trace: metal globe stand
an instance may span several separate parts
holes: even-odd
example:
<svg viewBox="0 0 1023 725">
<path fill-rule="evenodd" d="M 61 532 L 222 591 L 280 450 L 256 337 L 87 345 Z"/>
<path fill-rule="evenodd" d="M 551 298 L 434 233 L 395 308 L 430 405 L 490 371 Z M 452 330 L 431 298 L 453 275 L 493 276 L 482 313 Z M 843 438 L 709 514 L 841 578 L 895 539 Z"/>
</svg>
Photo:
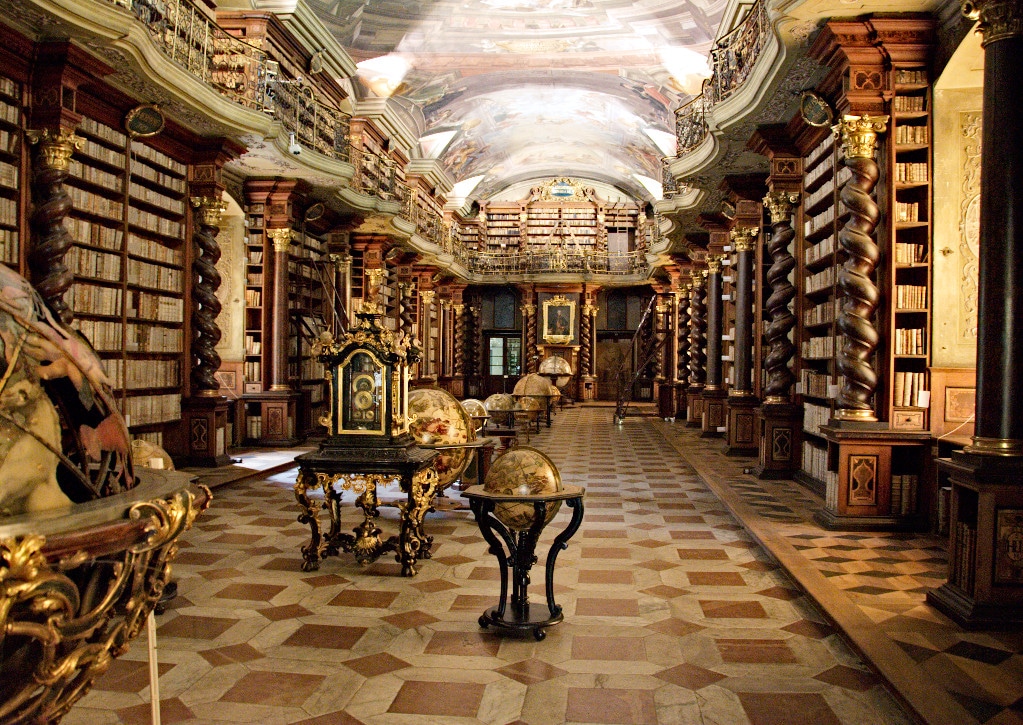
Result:
<svg viewBox="0 0 1023 725">
<path fill-rule="evenodd" d="M 480 626 L 516 632 L 531 631 L 538 642 L 546 638 L 546 628 L 564 620 L 562 607 L 554 602 L 554 568 L 558 553 L 567 548 L 567 542 L 577 531 L 582 521 L 584 488 L 576 486 L 566 486 L 560 491 L 536 495 L 512 495 L 488 492 L 481 486 L 472 486 L 461 494 L 467 498 L 482 534 L 499 563 L 501 574 L 501 592 L 499 604 L 483 613 L 479 619 Z M 574 512 L 566 528 L 556 536 L 547 555 L 545 570 L 546 611 L 531 611 L 528 596 L 531 568 L 537 561 L 535 550 L 540 535 L 546 524 L 548 506 L 562 500 Z M 535 509 L 532 523 L 528 528 L 516 531 L 509 528 L 494 514 L 495 506 L 502 503 L 531 503 Z M 511 595 L 509 612 L 509 563 L 511 567 Z"/>
</svg>

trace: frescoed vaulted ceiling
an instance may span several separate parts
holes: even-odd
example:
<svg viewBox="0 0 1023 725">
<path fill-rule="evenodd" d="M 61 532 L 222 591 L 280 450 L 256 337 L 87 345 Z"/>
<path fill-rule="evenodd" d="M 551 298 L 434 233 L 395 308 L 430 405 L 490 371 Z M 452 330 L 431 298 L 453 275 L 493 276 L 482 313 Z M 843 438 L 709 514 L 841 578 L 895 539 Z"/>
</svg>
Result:
<svg viewBox="0 0 1023 725">
<path fill-rule="evenodd" d="M 477 179 L 472 198 L 490 198 L 513 184 L 560 175 L 609 183 L 637 199 L 655 200 L 659 194 L 661 157 L 675 154 L 673 109 L 698 92 L 706 70 L 707 57 L 725 6 L 724 0 L 439 0 L 416 2 L 389 0 L 308 0 L 359 65 L 357 96 L 384 96 L 419 107 L 424 117 L 419 155 L 438 158 L 455 182 Z"/>
</svg>

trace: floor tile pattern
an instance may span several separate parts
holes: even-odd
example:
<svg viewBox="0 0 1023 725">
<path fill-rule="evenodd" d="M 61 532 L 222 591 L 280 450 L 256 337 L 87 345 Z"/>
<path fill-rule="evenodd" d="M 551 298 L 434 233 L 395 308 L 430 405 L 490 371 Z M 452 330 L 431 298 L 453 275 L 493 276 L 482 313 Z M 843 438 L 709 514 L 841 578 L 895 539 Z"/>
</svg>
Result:
<svg viewBox="0 0 1023 725">
<path fill-rule="evenodd" d="M 738 522 L 665 438 L 656 420 L 631 417 L 615 427 L 610 407 L 568 407 L 529 442 L 554 458 L 566 483 L 586 486 L 586 512 L 581 529 L 558 558 L 555 595 L 566 617 L 542 642 L 481 630 L 476 619 L 498 596 L 498 568 L 468 511 L 431 513 L 425 527 L 435 538 L 433 557 L 423 562 L 417 578 L 403 578 L 390 556 L 362 568 L 348 555 L 327 559 L 316 572 L 302 572 L 299 549 L 309 539 L 291 491 L 295 471 L 230 483 L 217 488 L 212 506 L 183 539 L 174 571 L 181 594 L 158 619 L 162 722 L 201 725 L 241 724 L 362 725 L 451 724 L 554 725 L 558 723 L 774 725 L 788 724 L 907 725 L 912 722 L 889 691 Z M 65 725 L 148 723 L 147 651 L 140 639 L 65 718 Z M 987 668 L 1001 647 L 980 638 L 977 649 L 961 649 L 949 656 Z M 540 539 L 543 553 L 570 515 L 563 510 Z M 381 527 L 394 532 L 397 512 L 382 506 Z M 542 568 L 536 567 L 531 594 L 542 607 Z M 353 527 L 361 519 L 355 507 L 345 507 L 346 522 Z M 924 649 L 933 642 L 914 638 L 908 643 Z"/>
<path fill-rule="evenodd" d="M 903 649 L 919 667 L 918 677 L 942 689 L 966 711 L 958 723 L 1023 724 L 1023 632 L 965 632 L 925 602 L 926 591 L 945 583 L 947 572 L 946 542 L 928 534 L 826 531 L 813 522 L 813 512 L 822 506 L 822 500 L 792 481 L 762 481 L 745 472 L 752 464 L 749 459 L 737 459 L 724 455 L 722 441 L 700 438 L 697 433 L 676 424 L 654 423 L 685 459 L 699 468 L 701 473 L 734 491 L 752 512 L 780 530 L 800 556 L 826 578 L 836 597 L 846 597 L 890 640 Z"/>
</svg>

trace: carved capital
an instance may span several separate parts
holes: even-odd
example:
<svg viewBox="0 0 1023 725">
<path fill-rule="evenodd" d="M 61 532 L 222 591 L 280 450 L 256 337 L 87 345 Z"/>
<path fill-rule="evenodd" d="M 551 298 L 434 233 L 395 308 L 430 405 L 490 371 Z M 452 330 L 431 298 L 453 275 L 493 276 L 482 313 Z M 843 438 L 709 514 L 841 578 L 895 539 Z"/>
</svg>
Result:
<svg viewBox="0 0 1023 725">
<path fill-rule="evenodd" d="M 722 255 L 710 255 L 707 261 L 708 266 L 707 271 L 708 274 L 720 274 L 722 265 Z"/>
<path fill-rule="evenodd" d="M 691 273 L 691 279 L 692 281 L 691 288 L 698 288 L 702 286 L 705 279 L 705 275 L 703 270 L 693 270 Z"/>
<path fill-rule="evenodd" d="M 461 317 L 465 309 L 465 304 L 463 303 L 452 304 L 452 308 L 454 313 L 457 317 Z"/>
<path fill-rule="evenodd" d="M 427 306 L 432 305 L 435 298 L 436 292 L 432 290 L 422 290 L 419 294 L 420 299 L 423 304 Z"/>
<path fill-rule="evenodd" d="M 759 234 L 759 228 L 755 227 L 737 227 L 730 230 L 730 237 L 733 248 L 736 252 L 746 252 L 754 250 Z"/>
<path fill-rule="evenodd" d="M 586 303 L 582 309 L 582 313 L 585 317 L 585 315 L 594 316 L 597 314 L 598 308 L 594 305 L 590 303 Z"/>
<path fill-rule="evenodd" d="M 537 309 L 536 305 L 531 303 L 526 304 L 522 305 L 521 310 L 523 315 L 527 317 L 531 317 L 535 314 Z"/>
<path fill-rule="evenodd" d="M 847 158 L 873 158 L 876 150 L 878 135 L 886 130 L 886 125 L 890 117 L 886 115 L 878 116 L 865 116 L 845 115 L 840 122 L 833 127 L 833 131 L 839 135 Z"/>
<path fill-rule="evenodd" d="M 287 252 L 291 243 L 292 237 L 292 230 L 286 227 L 280 228 L 267 229 L 267 233 L 272 241 L 273 247 L 275 252 Z"/>
<path fill-rule="evenodd" d="M 763 200 L 763 204 L 769 211 L 771 223 L 775 224 L 789 221 L 795 208 L 799 201 L 799 192 L 793 191 L 775 191 L 767 194 Z"/>
<path fill-rule="evenodd" d="M 71 157 L 76 150 L 80 150 L 84 143 L 85 139 L 76 135 L 73 129 L 54 129 L 28 130 L 25 134 L 32 145 L 39 144 L 40 162 L 43 168 L 55 169 L 61 171 L 67 171 Z"/>
<path fill-rule="evenodd" d="M 227 202 L 219 197 L 201 196 L 203 197 L 190 197 L 190 202 L 195 211 L 196 222 L 201 226 L 213 227 L 219 229 L 222 215 L 227 207 Z"/>
<path fill-rule="evenodd" d="M 979 20 L 978 31 L 983 35 L 982 46 L 986 47 L 990 43 L 1005 39 L 1023 37 L 1023 8 L 1017 0 L 961 0 L 964 15 L 972 20 Z"/>
</svg>

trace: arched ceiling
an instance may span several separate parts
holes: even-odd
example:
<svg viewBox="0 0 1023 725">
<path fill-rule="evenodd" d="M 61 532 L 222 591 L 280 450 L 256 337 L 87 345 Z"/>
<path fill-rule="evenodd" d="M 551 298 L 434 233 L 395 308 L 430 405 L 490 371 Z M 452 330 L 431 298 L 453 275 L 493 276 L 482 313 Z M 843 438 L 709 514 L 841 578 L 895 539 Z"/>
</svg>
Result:
<svg viewBox="0 0 1023 725">
<path fill-rule="evenodd" d="M 662 156 L 674 154 L 674 108 L 698 92 L 706 67 L 706 59 L 725 7 L 725 0 L 436 0 L 413 3 L 402 0 L 307 0 L 359 65 L 355 93 L 359 97 L 388 96 L 422 110 L 420 156 L 438 158 L 455 181 L 474 185 L 470 198 L 491 198 L 512 184 L 562 176 L 607 183 L 638 199 L 656 200 L 659 196 Z"/>
</svg>

